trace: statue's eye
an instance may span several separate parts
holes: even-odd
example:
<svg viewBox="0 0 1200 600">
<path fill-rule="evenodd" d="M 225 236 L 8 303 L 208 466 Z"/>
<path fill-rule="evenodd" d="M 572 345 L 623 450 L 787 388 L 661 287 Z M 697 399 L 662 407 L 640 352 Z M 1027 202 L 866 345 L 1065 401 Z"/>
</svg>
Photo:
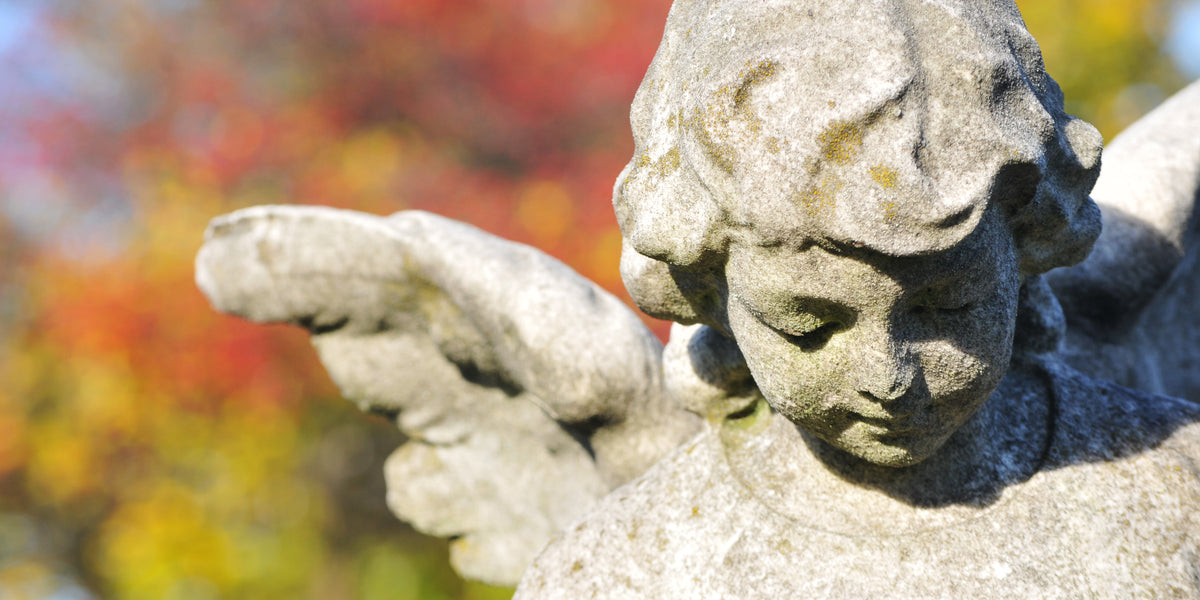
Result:
<svg viewBox="0 0 1200 600">
<path fill-rule="evenodd" d="M 842 305 L 824 300 L 808 298 L 791 299 L 791 309 L 764 311 L 758 311 L 754 305 L 743 302 L 747 310 L 760 323 L 791 344 L 805 351 L 814 351 L 823 348 L 833 335 L 853 326 L 856 316 L 855 312 Z"/>
<path fill-rule="evenodd" d="M 787 327 L 772 327 L 784 338 L 804 351 L 812 351 L 819 350 L 827 344 L 832 335 L 845 328 L 842 321 L 834 319 L 823 319 L 807 313 L 800 313 L 788 323 Z"/>
<path fill-rule="evenodd" d="M 964 286 L 945 287 L 929 289 L 918 295 L 911 302 L 909 312 L 914 315 L 930 315 L 934 314 L 951 315 L 968 313 L 977 304 L 978 298 L 974 291 Z"/>
<path fill-rule="evenodd" d="M 798 312 L 796 315 L 788 319 L 788 323 L 784 328 L 789 335 L 802 336 L 810 334 L 828 325 L 829 321 L 806 312 Z"/>
<path fill-rule="evenodd" d="M 807 333 L 800 335 L 784 334 L 790 341 L 802 350 L 809 352 L 819 350 L 825 346 L 833 335 L 843 329 L 841 322 L 831 321 Z"/>
<path fill-rule="evenodd" d="M 966 302 L 964 303 L 922 304 L 915 305 L 910 309 L 910 313 L 916 315 L 943 314 L 956 314 L 969 312 L 974 306 L 975 302 Z"/>
</svg>

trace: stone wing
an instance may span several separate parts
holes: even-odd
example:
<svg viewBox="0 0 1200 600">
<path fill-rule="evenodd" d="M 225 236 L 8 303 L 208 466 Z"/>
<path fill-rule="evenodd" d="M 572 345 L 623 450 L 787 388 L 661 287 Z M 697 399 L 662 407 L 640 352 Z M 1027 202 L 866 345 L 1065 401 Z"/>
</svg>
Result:
<svg viewBox="0 0 1200 600">
<path fill-rule="evenodd" d="M 698 419 L 676 407 L 662 389 L 662 345 L 624 304 L 556 260 L 532 248 L 497 238 L 467 225 L 420 211 L 405 211 L 386 218 L 323 207 L 265 206 L 242 210 L 213 220 L 197 260 L 196 281 L 216 309 L 261 322 L 287 322 L 308 328 L 323 363 L 344 395 L 365 410 L 389 416 L 410 439 L 387 461 L 388 504 L 397 515 L 428 534 L 452 538 L 451 560 L 462 575 L 498 584 L 514 585 L 543 544 L 614 487 L 635 477 L 699 429 Z"/>
<path fill-rule="evenodd" d="M 1200 401 L 1200 82 L 1194 82 L 1123 132 L 1104 149 L 1102 172 L 1092 195 L 1103 211 L 1103 232 L 1090 256 L 1081 264 L 1049 273 L 1047 278 L 1063 306 L 1069 329 L 1064 350 L 1068 361 L 1081 371 L 1131 387 Z"/>
</svg>

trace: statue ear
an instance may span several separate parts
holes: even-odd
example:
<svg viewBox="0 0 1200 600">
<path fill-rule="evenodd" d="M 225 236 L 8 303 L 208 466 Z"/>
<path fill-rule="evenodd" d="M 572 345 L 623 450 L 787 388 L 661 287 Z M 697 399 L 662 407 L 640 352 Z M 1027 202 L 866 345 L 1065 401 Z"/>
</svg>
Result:
<svg viewBox="0 0 1200 600">
<path fill-rule="evenodd" d="M 1101 224 L 1099 209 L 1088 195 L 1099 174 L 1102 139 L 1096 128 L 1081 120 L 1068 117 L 1057 126 L 1058 143 L 1047 144 L 1046 152 L 1040 165 L 1021 165 L 1027 169 L 1036 168 L 1041 176 L 1030 199 L 1022 205 L 1010 203 L 1006 211 L 1016 244 L 1022 272 L 1027 275 L 1040 274 L 1057 267 L 1073 265 L 1085 259 L 1100 232 Z M 1011 170 L 1018 180 L 1026 180 L 1019 167 Z M 998 178 L 998 185 L 1005 185 L 1003 181 Z"/>
</svg>

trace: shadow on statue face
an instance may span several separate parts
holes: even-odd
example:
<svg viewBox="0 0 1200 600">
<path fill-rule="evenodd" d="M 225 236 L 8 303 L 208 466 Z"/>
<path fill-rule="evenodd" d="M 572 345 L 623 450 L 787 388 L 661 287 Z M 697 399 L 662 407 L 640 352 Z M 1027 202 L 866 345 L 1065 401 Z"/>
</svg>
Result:
<svg viewBox="0 0 1200 600">
<path fill-rule="evenodd" d="M 999 215 L 990 210 L 973 233 L 951 249 L 927 256 L 891 257 L 867 249 L 814 243 L 801 248 L 734 242 L 726 266 L 729 326 L 763 395 L 777 412 L 840 450 L 876 464 L 897 467 L 913 465 L 929 457 L 982 406 L 1006 372 L 1011 354 L 1020 278 L 1012 238 Z"/>
</svg>

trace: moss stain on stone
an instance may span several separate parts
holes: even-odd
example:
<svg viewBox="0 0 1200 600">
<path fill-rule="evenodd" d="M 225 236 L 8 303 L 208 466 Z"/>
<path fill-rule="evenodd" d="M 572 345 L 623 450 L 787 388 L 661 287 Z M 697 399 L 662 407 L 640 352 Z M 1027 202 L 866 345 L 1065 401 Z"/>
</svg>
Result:
<svg viewBox="0 0 1200 600">
<path fill-rule="evenodd" d="M 824 132 L 819 135 L 818 141 L 822 150 L 822 154 L 825 159 L 836 164 L 847 164 L 854 158 L 862 144 L 864 132 L 862 126 L 856 123 L 837 121 L 832 121 Z"/>
<path fill-rule="evenodd" d="M 756 62 L 748 62 L 745 69 L 738 74 L 739 83 L 736 88 L 730 85 L 724 85 L 718 88 L 707 105 L 696 109 L 691 117 L 685 120 L 681 111 L 675 123 L 690 130 L 712 161 L 724 172 L 731 174 L 738 159 L 739 146 L 731 138 L 729 129 L 732 122 L 737 121 L 744 123 L 750 139 L 758 139 L 763 129 L 762 120 L 750 111 L 748 103 L 751 91 L 755 85 L 772 77 L 776 72 L 776 62 L 769 60 L 763 60 Z"/>
<path fill-rule="evenodd" d="M 870 173 L 875 182 L 885 189 L 891 189 L 895 187 L 898 180 L 898 174 L 896 170 L 881 165 L 870 168 Z"/>
<path fill-rule="evenodd" d="M 657 550 L 661 553 L 666 553 L 668 546 L 668 539 L 663 529 L 659 528 L 655 533 L 655 537 Z"/>
<path fill-rule="evenodd" d="M 664 177 L 672 173 L 679 168 L 681 161 L 679 149 L 674 147 L 653 163 L 652 167 L 655 173 L 660 177 Z"/>
<path fill-rule="evenodd" d="M 897 217 L 898 204 L 893 201 L 887 201 L 882 204 L 883 212 L 885 220 L 891 221 Z"/>
<path fill-rule="evenodd" d="M 748 100 L 750 92 L 755 85 L 768 79 L 774 75 L 776 70 L 776 63 L 769 60 L 764 60 L 740 74 L 741 82 L 734 96 L 734 107 L 738 109 L 742 109 Z"/>
<path fill-rule="evenodd" d="M 896 170 L 882 165 L 878 165 L 871 168 L 870 171 L 872 178 L 879 186 L 886 190 L 891 190 L 896 187 L 898 180 L 898 174 Z M 893 200 L 886 200 L 881 203 L 882 210 L 885 219 L 889 221 L 894 219 L 897 215 L 898 207 L 898 203 Z"/>
<path fill-rule="evenodd" d="M 793 201 L 806 209 L 809 214 L 815 217 L 831 213 L 835 207 L 837 195 L 843 186 L 843 182 L 835 176 L 825 175 L 820 181 L 793 195 Z"/>
<path fill-rule="evenodd" d="M 710 158 L 720 169 L 732 176 L 737 155 L 733 146 L 716 141 L 711 134 L 708 127 L 703 125 L 704 120 L 702 115 L 698 109 L 693 121 L 701 123 L 693 128 L 693 132 L 697 140 Z"/>
</svg>

